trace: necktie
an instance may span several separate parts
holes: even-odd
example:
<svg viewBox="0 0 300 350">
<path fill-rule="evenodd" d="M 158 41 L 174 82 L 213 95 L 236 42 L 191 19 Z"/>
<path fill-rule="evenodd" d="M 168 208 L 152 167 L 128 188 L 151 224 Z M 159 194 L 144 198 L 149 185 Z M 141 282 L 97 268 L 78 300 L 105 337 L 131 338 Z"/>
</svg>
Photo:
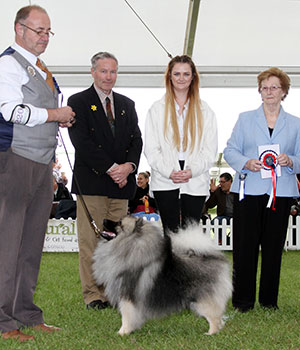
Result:
<svg viewBox="0 0 300 350">
<path fill-rule="evenodd" d="M 112 131 L 114 137 L 115 131 L 115 129 L 114 120 L 111 108 L 111 102 L 109 97 L 106 97 L 105 102 L 106 100 L 106 112 L 108 121 Z"/>
<path fill-rule="evenodd" d="M 47 74 L 46 82 L 50 87 L 53 92 L 54 92 L 54 84 L 52 74 L 41 62 L 39 58 L 38 57 L 36 64 L 37 68 L 38 67 Z"/>
</svg>

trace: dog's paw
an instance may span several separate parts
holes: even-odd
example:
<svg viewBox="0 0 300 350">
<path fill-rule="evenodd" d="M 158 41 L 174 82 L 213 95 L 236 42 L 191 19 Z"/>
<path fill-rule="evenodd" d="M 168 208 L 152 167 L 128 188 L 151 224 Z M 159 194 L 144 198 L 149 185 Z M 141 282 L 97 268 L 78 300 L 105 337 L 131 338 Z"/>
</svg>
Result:
<svg viewBox="0 0 300 350">
<path fill-rule="evenodd" d="M 216 334 L 220 331 L 220 328 L 217 328 L 213 329 L 209 329 L 209 331 L 203 334 L 206 334 L 204 335 L 210 336 Z"/>
<path fill-rule="evenodd" d="M 208 332 L 205 333 L 205 335 L 210 335 L 217 334 L 221 329 L 222 328 L 221 323 L 217 324 L 211 324 L 209 329 Z"/>
<path fill-rule="evenodd" d="M 127 335 L 131 332 L 124 330 L 126 329 L 122 326 L 118 332 L 119 335 L 122 336 Z"/>
</svg>

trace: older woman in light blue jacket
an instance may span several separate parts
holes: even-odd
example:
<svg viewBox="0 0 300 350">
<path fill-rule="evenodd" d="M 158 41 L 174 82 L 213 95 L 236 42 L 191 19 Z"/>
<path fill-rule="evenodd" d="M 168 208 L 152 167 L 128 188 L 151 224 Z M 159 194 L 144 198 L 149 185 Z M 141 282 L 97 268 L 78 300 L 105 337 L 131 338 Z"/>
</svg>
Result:
<svg viewBox="0 0 300 350">
<path fill-rule="evenodd" d="M 237 173 L 230 191 L 235 192 L 234 207 L 233 234 L 233 277 L 234 289 L 232 301 L 234 306 L 238 311 L 246 312 L 254 308 L 256 293 L 256 279 L 259 247 L 261 247 L 261 271 L 259 295 L 259 302 L 262 307 L 274 309 L 278 308 L 277 303 L 280 274 L 281 258 L 287 232 L 288 221 L 292 199 L 299 196 L 296 180 L 296 174 L 300 172 L 300 119 L 284 111 L 280 103 L 288 93 L 290 85 L 290 80 L 286 73 L 277 68 L 271 68 L 259 74 L 258 79 L 258 89 L 264 102 L 257 110 L 241 113 L 230 138 L 224 151 L 224 158 Z"/>
</svg>

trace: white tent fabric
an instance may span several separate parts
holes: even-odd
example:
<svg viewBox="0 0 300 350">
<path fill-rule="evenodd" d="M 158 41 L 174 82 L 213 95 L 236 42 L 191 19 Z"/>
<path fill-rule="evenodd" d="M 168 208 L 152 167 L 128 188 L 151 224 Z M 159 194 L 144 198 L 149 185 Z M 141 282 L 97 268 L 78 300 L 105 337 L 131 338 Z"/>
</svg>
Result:
<svg viewBox="0 0 300 350">
<path fill-rule="evenodd" d="M 201 0 L 194 45 L 193 58 L 201 74 L 201 87 L 231 87 L 225 91 L 220 89 L 202 89 L 201 95 L 216 112 L 219 128 L 219 151 L 221 153 L 239 112 L 244 110 L 257 108 L 260 102 L 256 87 L 256 74 L 268 66 L 280 66 L 292 77 L 292 87 L 300 86 L 300 52 L 298 43 L 300 30 L 300 0 Z M 65 104 L 68 94 L 76 92 L 67 88 L 76 87 L 78 91 L 89 86 L 92 81 L 90 74 L 90 57 L 98 51 L 108 51 L 114 53 L 119 61 L 119 74 L 116 87 L 163 87 L 163 74 L 169 58 L 145 27 L 128 6 L 124 0 L 35 0 L 31 1 L 17 0 L 10 1 L 2 0 L 0 15 L 0 51 L 6 49 L 14 40 L 13 22 L 18 9 L 31 3 L 39 5 L 46 9 L 51 19 L 52 29 L 55 33 L 43 58 L 56 77 L 65 95 Z M 183 54 L 185 34 L 190 0 L 127 0 L 166 48 L 172 55 Z M 161 96 L 163 90 L 155 89 L 123 92 L 135 100 L 142 130 L 147 110 L 155 99 Z M 298 115 L 299 90 L 293 88 L 285 102 L 287 111 Z M 232 87 L 252 87 L 241 91 Z M 65 158 L 63 149 L 59 147 L 58 152 Z M 64 135 L 70 148 L 66 129 Z M 140 170 L 146 170 L 147 163 Z"/>
<path fill-rule="evenodd" d="M 117 55 L 122 73 L 122 67 L 149 67 L 160 67 L 160 76 L 169 60 L 167 55 L 128 6 L 124 0 L 65 0 L 3 1 L 0 16 L 0 47 L 4 50 L 14 40 L 13 23 L 16 11 L 21 7 L 31 3 L 35 3 L 45 8 L 50 15 L 55 35 L 43 57 L 49 66 L 73 73 L 72 79 L 76 82 L 76 74 L 83 70 L 88 76 L 91 56 L 98 51 L 109 51 Z M 194 45 L 193 58 L 198 67 L 204 67 L 204 71 L 224 71 L 224 67 L 230 67 L 229 72 L 246 71 L 236 67 L 254 67 L 269 66 L 296 67 L 296 75 L 300 60 L 300 51 L 297 44 L 299 39 L 300 25 L 299 17 L 300 11 L 300 0 L 201 0 Z M 185 33 L 190 0 L 127 0 L 172 55 L 183 54 Z M 72 86 L 71 81 L 66 81 L 66 86 Z M 214 84 L 218 85 L 221 79 L 216 79 Z M 153 68 L 148 75 L 153 75 Z M 125 86 L 124 81 L 120 86 Z"/>
</svg>

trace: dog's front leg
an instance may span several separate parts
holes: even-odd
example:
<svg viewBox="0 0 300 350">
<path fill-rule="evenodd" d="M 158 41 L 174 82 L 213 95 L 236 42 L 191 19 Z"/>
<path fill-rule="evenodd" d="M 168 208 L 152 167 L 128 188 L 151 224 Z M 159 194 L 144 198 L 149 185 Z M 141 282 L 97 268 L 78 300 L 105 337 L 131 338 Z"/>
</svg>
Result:
<svg viewBox="0 0 300 350">
<path fill-rule="evenodd" d="M 133 331 L 141 327 L 145 320 L 141 312 L 131 301 L 125 300 L 121 300 L 120 304 L 119 305 L 119 309 L 121 313 L 122 319 L 122 325 L 118 333 L 118 334 L 123 336 L 124 335 L 129 334 Z"/>
</svg>

